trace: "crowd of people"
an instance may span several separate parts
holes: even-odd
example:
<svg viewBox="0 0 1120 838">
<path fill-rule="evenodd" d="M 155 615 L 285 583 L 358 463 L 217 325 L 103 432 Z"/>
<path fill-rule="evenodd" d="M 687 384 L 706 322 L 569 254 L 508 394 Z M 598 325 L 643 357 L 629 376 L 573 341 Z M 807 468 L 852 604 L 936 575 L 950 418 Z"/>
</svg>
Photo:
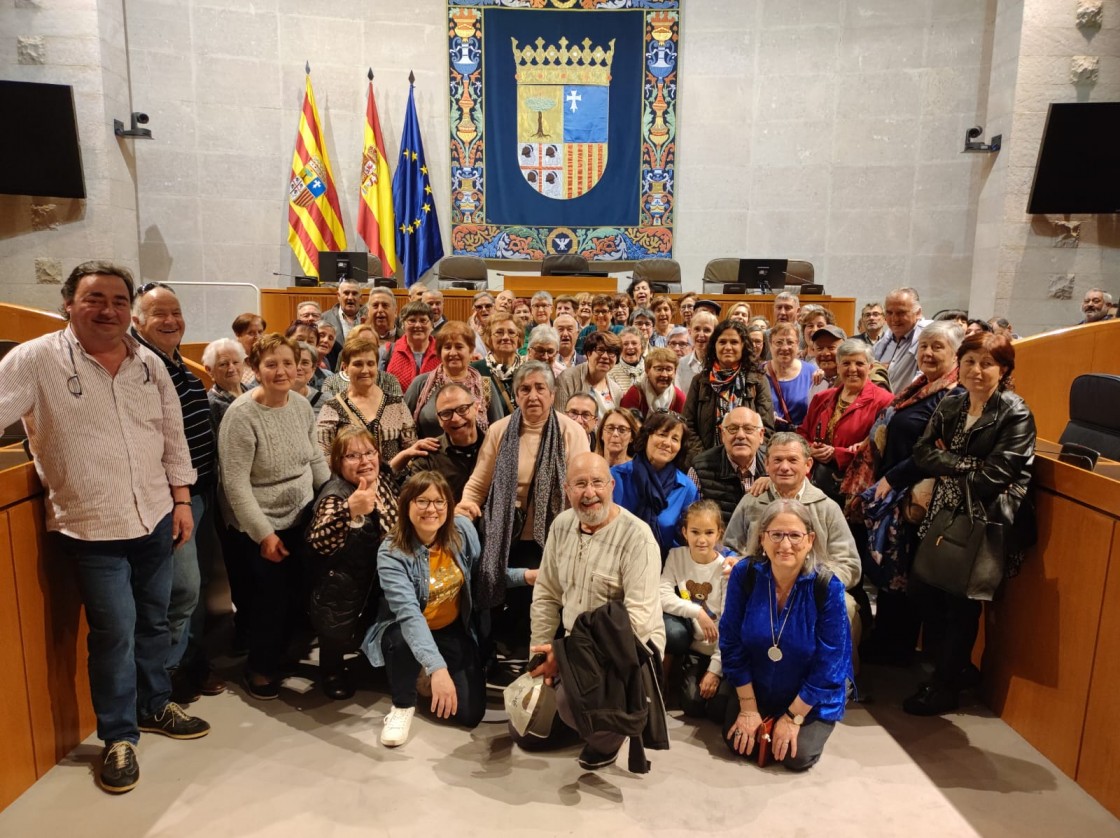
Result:
<svg viewBox="0 0 1120 838">
<path fill-rule="evenodd" d="M 105 751 L 99 781 L 108 792 L 127 792 L 139 779 L 135 748 L 141 730 L 189 740 L 210 730 L 183 707 L 226 688 L 204 652 L 205 596 L 211 558 L 222 554 L 235 610 L 234 652 L 245 655 L 243 687 L 257 701 L 274 699 L 313 640 L 318 646 L 319 688 L 332 700 L 354 697 L 354 655 L 385 669 L 392 705 L 379 736 L 385 747 L 403 746 L 422 698 L 434 717 L 473 728 L 485 712 L 487 685 L 504 685 L 527 668 L 555 688 L 557 714 L 540 737 L 510 733 L 527 750 L 583 739 L 579 763 L 590 770 L 613 763 L 627 735 L 615 729 L 590 731 L 584 722 L 589 696 L 571 689 L 589 647 L 604 643 L 611 656 L 629 643 L 652 658 L 668 705 L 719 725 L 731 754 L 752 758 L 763 747 L 791 771 L 814 765 L 844 709 L 861 662 L 909 666 L 920 636 L 934 669 L 903 704 L 909 714 L 933 715 L 951 711 L 980 675 L 970 661 L 981 607 L 1031 544 L 1029 484 L 1035 434 L 1032 413 L 1011 387 L 1015 360 L 1009 325 L 958 318 L 924 320 L 917 290 L 902 287 L 862 309 L 858 334 L 848 336 L 827 309 L 778 293 L 772 320 L 689 293 L 674 301 L 639 280 L 618 295 L 476 293 L 468 321 L 446 320 L 441 292 L 416 285 L 400 310 L 392 292 L 342 281 L 334 308 L 301 302 L 292 324 L 266 324 L 259 314 L 243 313 L 202 355 L 212 386 L 207 392 L 178 353 L 186 326 L 174 287 L 158 282 L 135 287 L 129 271 L 105 261 L 79 265 L 62 288 L 68 328 L 18 347 L 0 364 L 0 425 L 26 417 L 36 464 L 49 493 L 48 527 L 76 569 L 89 620 L 91 692 Z M 996 570 L 965 594 L 945 590 L 911 573 L 919 546 L 945 510 L 966 509 L 1003 525 Z M 1107 301 L 1086 298 L 1086 319 Z M 607 690 L 601 701 L 626 702 Z"/>
</svg>

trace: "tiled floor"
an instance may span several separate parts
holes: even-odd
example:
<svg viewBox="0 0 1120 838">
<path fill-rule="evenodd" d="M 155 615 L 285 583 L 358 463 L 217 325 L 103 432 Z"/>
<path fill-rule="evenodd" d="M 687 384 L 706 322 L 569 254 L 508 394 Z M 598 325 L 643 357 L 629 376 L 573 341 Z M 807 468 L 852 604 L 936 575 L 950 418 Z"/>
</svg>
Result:
<svg viewBox="0 0 1120 838">
<path fill-rule="evenodd" d="M 408 744 L 394 751 L 381 747 L 376 739 L 389 702 L 383 692 L 365 688 L 353 702 L 329 703 L 305 679 L 290 679 L 279 701 L 256 703 L 238 689 L 191 706 L 213 724 L 213 733 L 200 741 L 178 742 L 147 734 L 140 743 L 141 784 L 130 794 L 111 798 L 93 784 L 100 743 L 90 739 L 0 815 L 0 836 L 207 836 L 218 836 L 523 835 L 679 835 L 691 831 L 727 835 L 898 836 L 1120 836 L 1120 823 L 998 719 L 976 704 L 943 719 L 911 719 L 897 709 L 898 699 L 910 682 L 910 674 L 866 668 L 864 685 L 872 700 L 852 708 L 831 739 L 820 764 L 803 776 L 729 761 L 715 728 L 673 718 L 671 751 L 652 754 L 653 772 L 638 778 L 615 766 L 595 774 L 578 769 L 574 749 L 551 754 L 528 754 L 513 748 L 497 710 L 474 732 L 450 728 L 418 715 Z"/>
</svg>

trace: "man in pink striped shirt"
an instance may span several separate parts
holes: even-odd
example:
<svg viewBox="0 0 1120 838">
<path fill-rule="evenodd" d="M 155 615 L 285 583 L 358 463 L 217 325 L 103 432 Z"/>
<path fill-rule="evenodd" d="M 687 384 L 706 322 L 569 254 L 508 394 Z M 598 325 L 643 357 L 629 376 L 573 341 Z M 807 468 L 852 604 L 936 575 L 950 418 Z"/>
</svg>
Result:
<svg viewBox="0 0 1120 838">
<path fill-rule="evenodd" d="M 163 361 L 128 334 L 134 290 L 129 270 L 107 262 L 87 262 L 76 267 L 62 287 L 63 311 L 70 323 L 66 329 L 20 344 L 0 362 L 0 427 L 22 418 L 28 431 L 37 471 L 47 491 L 47 524 L 55 549 L 72 564 L 87 613 L 90 684 L 99 737 L 106 742 L 99 779 L 104 790 L 118 794 L 132 789 L 140 778 L 135 749 L 141 730 L 186 740 L 208 734 L 210 726 L 170 701 L 168 605 L 172 579 L 172 549 L 190 538 L 192 527 L 190 489 L 196 478 L 184 433 L 181 406 Z"/>
</svg>

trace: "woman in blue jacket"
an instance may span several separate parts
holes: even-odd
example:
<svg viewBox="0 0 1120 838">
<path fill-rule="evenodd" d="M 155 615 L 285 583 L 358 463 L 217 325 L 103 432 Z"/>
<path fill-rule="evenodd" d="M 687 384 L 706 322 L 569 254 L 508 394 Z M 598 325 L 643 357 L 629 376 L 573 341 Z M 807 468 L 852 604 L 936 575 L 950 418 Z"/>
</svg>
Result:
<svg viewBox="0 0 1120 838">
<path fill-rule="evenodd" d="M 738 700 L 729 702 L 723 733 L 733 753 L 745 756 L 753 753 L 764 717 L 775 719 L 770 740 L 773 757 L 791 771 L 804 771 L 817 762 L 835 725 L 844 716 L 846 681 L 852 678 L 850 629 L 846 613 L 843 584 L 822 565 L 810 513 L 799 501 L 779 499 L 769 505 L 752 532 L 748 554 L 762 559 L 737 563 L 728 582 L 719 630 L 719 642 L 725 679 L 735 688 Z"/>
<path fill-rule="evenodd" d="M 684 511 L 699 498 L 699 490 L 682 469 L 688 455 L 689 430 L 680 414 L 664 411 L 651 413 L 642 425 L 634 446 L 634 459 L 611 468 L 615 484 L 613 492 L 614 502 L 631 512 L 649 525 L 660 547 L 662 564 L 671 548 L 683 545 L 680 524 Z"/>
<path fill-rule="evenodd" d="M 440 719 L 450 719 L 469 728 L 477 727 L 485 711 L 485 681 L 476 638 L 471 627 L 471 576 L 481 553 L 477 533 L 468 518 L 452 515 L 455 502 L 449 485 L 441 473 L 425 470 L 410 477 L 400 490 L 397 526 L 389 538 L 382 541 L 377 558 L 378 577 L 383 591 L 376 621 L 366 634 L 364 652 L 374 666 L 386 666 L 393 706 L 385 721 L 380 742 L 393 748 L 406 742 L 417 701 L 417 679 L 422 669 L 431 677 L 431 711 Z"/>
</svg>

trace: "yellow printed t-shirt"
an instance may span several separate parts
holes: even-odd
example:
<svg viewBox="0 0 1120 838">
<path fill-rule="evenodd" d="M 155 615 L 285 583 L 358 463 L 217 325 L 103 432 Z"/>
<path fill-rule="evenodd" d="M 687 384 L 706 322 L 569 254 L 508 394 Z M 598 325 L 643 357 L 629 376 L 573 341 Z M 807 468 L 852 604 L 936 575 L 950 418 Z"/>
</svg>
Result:
<svg viewBox="0 0 1120 838">
<path fill-rule="evenodd" d="M 423 615 L 430 629 L 435 630 L 441 629 L 453 623 L 459 616 L 459 595 L 464 582 L 463 574 L 448 551 L 434 546 L 430 551 L 430 569 L 428 601 Z"/>
</svg>

